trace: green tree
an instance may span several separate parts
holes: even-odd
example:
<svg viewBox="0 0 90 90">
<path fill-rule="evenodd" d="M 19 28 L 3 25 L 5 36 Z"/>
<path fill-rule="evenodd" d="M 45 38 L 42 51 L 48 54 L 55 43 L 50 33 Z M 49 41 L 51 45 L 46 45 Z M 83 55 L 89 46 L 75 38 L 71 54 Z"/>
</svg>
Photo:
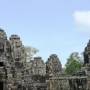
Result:
<svg viewBox="0 0 90 90">
<path fill-rule="evenodd" d="M 66 71 L 66 74 L 72 75 L 73 74 L 80 70 L 82 65 L 82 60 L 78 53 L 79 52 L 73 52 L 69 57 L 67 60 L 67 62 L 65 66 L 66 66 L 65 73 Z"/>
</svg>

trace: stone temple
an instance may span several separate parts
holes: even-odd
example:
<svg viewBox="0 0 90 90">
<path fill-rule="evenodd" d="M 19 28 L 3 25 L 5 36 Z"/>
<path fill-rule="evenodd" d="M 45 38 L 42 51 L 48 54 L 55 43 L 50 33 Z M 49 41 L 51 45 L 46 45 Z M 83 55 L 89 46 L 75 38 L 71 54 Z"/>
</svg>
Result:
<svg viewBox="0 0 90 90">
<path fill-rule="evenodd" d="M 0 29 L 0 90 L 47 90 L 47 85 L 48 87 L 47 83 L 49 79 L 51 76 L 51 75 L 55 76 L 54 75 L 61 73 L 62 69 L 61 62 L 60 62 L 58 57 L 56 56 L 58 55 L 52 54 L 49 58 L 48 60 L 45 64 L 41 57 L 34 57 L 34 59 L 29 61 L 28 63 L 26 59 L 27 57 L 26 53 L 25 48 L 19 36 L 14 34 L 9 37 L 11 38 L 7 39 L 7 36 L 4 30 Z"/>
<path fill-rule="evenodd" d="M 20 37 L 19 36 L 15 34 L 11 35 L 9 39 L 8 39 L 6 34 L 4 30 L 0 29 L 0 90 L 90 90 L 90 40 L 86 47 L 83 54 L 84 58 L 84 64 L 81 70 L 74 75 L 68 76 L 66 74 L 66 77 L 63 73 L 62 65 L 57 55 L 55 54 L 51 54 L 47 60 L 45 64 L 44 60 L 41 58 L 43 57 L 34 57 L 34 59 L 29 62 L 27 62 L 27 54 L 25 50 L 25 47 L 22 42 Z"/>
</svg>

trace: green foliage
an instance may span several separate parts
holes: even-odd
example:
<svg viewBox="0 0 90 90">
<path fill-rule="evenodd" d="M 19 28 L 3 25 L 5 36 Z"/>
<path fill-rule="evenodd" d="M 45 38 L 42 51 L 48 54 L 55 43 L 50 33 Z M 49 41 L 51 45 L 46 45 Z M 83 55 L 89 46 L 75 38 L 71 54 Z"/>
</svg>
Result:
<svg viewBox="0 0 90 90">
<path fill-rule="evenodd" d="M 73 74 L 80 70 L 82 65 L 81 60 L 82 62 L 82 60 L 77 52 L 74 52 L 74 54 L 73 52 L 67 60 L 67 62 L 65 66 L 66 66 L 65 73 L 66 71 L 66 74 L 72 75 Z"/>
</svg>

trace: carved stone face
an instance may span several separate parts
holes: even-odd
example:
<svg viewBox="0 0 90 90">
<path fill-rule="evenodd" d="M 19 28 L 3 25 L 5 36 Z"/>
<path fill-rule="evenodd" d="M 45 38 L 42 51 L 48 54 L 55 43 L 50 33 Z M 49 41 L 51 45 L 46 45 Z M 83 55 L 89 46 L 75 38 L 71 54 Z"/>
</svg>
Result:
<svg viewBox="0 0 90 90">
<path fill-rule="evenodd" d="M 22 42 L 20 41 L 20 37 L 17 35 L 11 35 L 10 39 L 11 43 L 12 44 L 16 46 L 14 47 L 18 47 L 17 48 L 22 46 Z"/>
<path fill-rule="evenodd" d="M 7 39 L 6 32 L 5 34 L 4 30 L 0 29 L 0 39 Z"/>
<path fill-rule="evenodd" d="M 86 48 L 85 46 L 84 55 L 84 64 L 90 64 L 90 39 L 89 42 L 88 41 Z"/>
<path fill-rule="evenodd" d="M 4 41 L 3 43 L 1 39 L 0 42 L 0 53 L 3 53 L 4 51 Z"/>
<path fill-rule="evenodd" d="M 61 62 L 60 62 L 58 57 L 56 56 L 58 55 L 52 54 L 48 59 L 47 63 L 46 61 L 46 65 L 47 71 L 46 69 L 47 73 L 52 74 L 54 74 L 55 72 L 55 74 L 62 71 L 62 67 Z"/>
<path fill-rule="evenodd" d="M 0 53 L 1 55 L 4 51 L 4 44 L 5 40 L 4 40 L 6 37 L 6 33 L 2 30 L 0 28 Z"/>
<path fill-rule="evenodd" d="M 11 48 L 13 52 L 12 52 L 14 56 L 15 60 L 16 61 L 20 61 L 22 56 L 22 43 L 19 36 L 17 35 L 11 35 L 10 40 Z"/>
</svg>

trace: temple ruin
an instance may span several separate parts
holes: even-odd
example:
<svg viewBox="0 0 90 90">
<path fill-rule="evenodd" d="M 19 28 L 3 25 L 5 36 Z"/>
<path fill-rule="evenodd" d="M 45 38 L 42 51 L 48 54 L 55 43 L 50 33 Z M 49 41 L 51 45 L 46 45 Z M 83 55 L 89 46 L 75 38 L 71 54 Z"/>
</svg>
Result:
<svg viewBox="0 0 90 90">
<path fill-rule="evenodd" d="M 62 65 L 57 55 L 55 54 L 51 54 L 45 64 L 44 60 L 41 58 L 43 57 L 34 57 L 34 59 L 27 62 L 27 57 L 24 45 L 23 44 L 20 37 L 19 36 L 14 34 L 9 37 L 11 38 L 7 39 L 7 36 L 4 30 L 0 29 L 0 90 L 90 90 L 90 40 L 89 42 L 85 48 L 83 55 L 84 57 L 84 64 L 81 70 L 75 74 L 70 76 L 64 76 L 63 73 Z"/>
</svg>

